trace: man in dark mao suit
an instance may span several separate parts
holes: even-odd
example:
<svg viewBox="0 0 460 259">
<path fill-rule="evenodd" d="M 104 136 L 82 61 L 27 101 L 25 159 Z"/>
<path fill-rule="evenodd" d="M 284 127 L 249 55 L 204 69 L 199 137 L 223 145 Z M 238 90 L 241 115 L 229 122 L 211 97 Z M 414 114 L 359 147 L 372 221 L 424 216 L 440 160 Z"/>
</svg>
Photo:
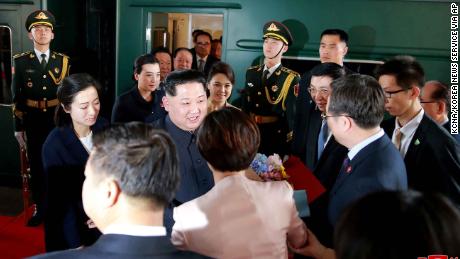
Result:
<svg viewBox="0 0 460 259">
<path fill-rule="evenodd" d="M 163 225 L 163 213 L 165 205 L 172 200 L 179 181 L 178 158 L 174 143 L 166 132 L 154 129 L 151 125 L 138 122 L 132 122 L 125 124 L 119 124 L 98 133 L 93 138 L 93 149 L 87 163 L 85 173 L 86 178 L 83 187 L 82 197 L 85 211 L 103 234 L 94 245 L 78 249 L 56 252 L 36 257 L 37 258 L 160 258 L 164 259 L 175 258 L 201 258 L 196 254 L 179 251 L 175 249 L 170 240 Z"/>
<path fill-rule="evenodd" d="M 214 179 L 206 161 L 199 152 L 196 142 L 195 130 L 200 126 L 207 113 L 206 82 L 201 72 L 194 70 L 184 70 L 182 71 L 174 71 L 169 74 L 164 84 L 166 95 L 163 99 L 164 108 L 168 113 L 165 117 L 153 122 L 153 124 L 156 128 L 163 129 L 169 133 L 177 147 L 180 161 L 180 183 L 171 206 L 177 206 L 181 204 L 196 198 L 208 192 L 214 185 Z M 169 231 L 173 227 L 172 207 L 165 210 L 165 225 Z"/>
<path fill-rule="evenodd" d="M 12 88 L 13 98 L 13 108 L 15 132 L 15 136 L 21 148 L 27 148 L 31 172 L 31 188 L 33 199 L 36 205 L 35 215 L 28 222 L 28 226 L 36 226 L 42 222 L 42 215 L 45 183 L 41 155 L 42 146 L 49 133 L 54 127 L 53 121 L 55 108 L 59 104 L 56 94 L 57 88 L 62 81 L 69 73 L 70 65 L 68 56 L 54 51 L 50 50 L 50 44 L 54 37 L 55 18 L 51 13 L 45 10 L 37 10 L 29 15 L 26 21 L 26 27 L 29 38 L 33 41 L 34 49 L 14 56 Z"/>
</svg>

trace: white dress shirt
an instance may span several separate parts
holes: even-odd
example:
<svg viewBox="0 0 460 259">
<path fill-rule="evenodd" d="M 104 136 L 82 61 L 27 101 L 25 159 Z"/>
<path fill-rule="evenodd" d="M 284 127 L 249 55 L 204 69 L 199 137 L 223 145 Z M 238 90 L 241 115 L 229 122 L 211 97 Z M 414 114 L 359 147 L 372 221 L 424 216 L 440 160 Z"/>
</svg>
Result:
<svg viewBox="0 0 460 259">
<path fill-rule="evenodd" d="M 281 64 L 281 62 L 277 64 L 270 68 L 268 68 L 265 64 L 264 67 L 264 71 L 268 69 L 269 72 L 268 73 L 267 78 L 269 78 Z"/>
<path fill-rule="evenodd" d="M 41 52 L 38 50 L 34 48 L 34 51 L 39 61 L 40 64 L 42 60 L 41 54 L 45 54 L 46 55 L 45 59 L 47 63 L 48 63 L 50 55 L 50 49 L 49 49 L 45 52 Z"/>
<path fill-rule="evenodd" d="M 383 129 L 380 129 L 377 133 L 367 138 L 354 146 L 349 150 L 348 155 L 348 157 L 351 161 L 357 154 L 357 153 L 368 145 L 380 138 L 384 135 L 384 133 Z"/>
<path fill-rule="evenodd" d="M 420 123 L 423 118 L 424 112 L 421 108 L 420 112 L 405 125 L 402 128 L 399 124 L 397 118 L 395 121 L 395 128 L 392 135 L 392 141 L 394 144 L 397 143 L 396 136 L 396 131 L 399 129 L 402 134 L 401 140 L 400 151 L 401 154 L 403 158 L 404 158 L 407 152 L 408 148 L 415 133 Z"/>
<path fill-rule="evenodd" d="M 105 229 L 104 234 L 118 234 L 134 236 L 166 236 L 166 228 L 162 226 L 150 226 L 144 225 L 124 224 L 114 224 L 110 225 Z"/>
</svg>

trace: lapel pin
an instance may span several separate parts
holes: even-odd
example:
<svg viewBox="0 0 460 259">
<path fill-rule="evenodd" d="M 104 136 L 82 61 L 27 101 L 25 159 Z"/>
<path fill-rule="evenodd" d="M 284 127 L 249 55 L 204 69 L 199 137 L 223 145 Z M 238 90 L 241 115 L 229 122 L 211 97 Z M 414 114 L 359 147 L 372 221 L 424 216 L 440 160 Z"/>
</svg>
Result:
<svg viewBox="0 0 460 259">
<path fill-rule="evenodd" d="M 346 167 L 346 173 L 351 173 L 352 169 L 351 165 L 348 165 L 347 169 Z"/>
<path fill-rule="evenodd" d="M 419 145 L 420 143 L 419 139 L 416 139 L 414 143 L 414 145 Z"/>
</svg>

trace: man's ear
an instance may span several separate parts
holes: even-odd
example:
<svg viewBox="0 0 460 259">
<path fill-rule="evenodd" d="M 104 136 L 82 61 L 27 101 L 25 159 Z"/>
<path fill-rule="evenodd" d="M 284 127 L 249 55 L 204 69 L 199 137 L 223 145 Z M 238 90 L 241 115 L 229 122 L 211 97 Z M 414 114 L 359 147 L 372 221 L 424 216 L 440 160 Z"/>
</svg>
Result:
<svg viewBox="0 0 460 259">
<path fill-rule="evenodd" d="M 447 107 L 446 103 L 442 101 L 438 101 L 437 104 L 437 110 L 438 114 L 448 114 Z"/>
<path fill-rule="evenodd" d="M 345 132 L 349 131 L 354 123 L 353 119 L 349 117 L 343 116 L 341 116 L 339 117 L 340 121 L 340 126 L 343 128 L 344 132 Z"/>
<path fill-rule="evenodd" d="M 414 98 L 414 99 L 419 97 L 421 92 L 420 88 L 416 85 L 412 85 L 411 92 L 411 97 Z"/>
<path fill-rule="evenodd" d="M 28 32 L 28 38 L 31 40 L 33 40 L 33 36 L 31 32 Z"/>
<path fill-rule="evenodd" d="M 343 53 L 343 57 L 345 57 L 348 51 L 348 46 L 345 46 L 344 49 Z"/>
<path fill-rule="evenodd" d="M 138 75 L 135 71 L 134 73 L 134 77 L 137 82 L 139 79 L 139 73 Z"/>
<path fill-rule="evenodd" d="M 113 207 L 117 202 L 119 198 L 121 193 L 121 189 L 118 184 L 114 179 L 109 179 L 103 183 L 104 193 L 105 191 L 104 198 L 104 207 Z"/>
<path fill-rule="evenodd" d="M 283 50 L 283 54 L 288 51 L 288 47 L 289 49 L 288 45 L 284 45 Z"/>
<path fill-rule="evenodd" d="M 162 102 L 165 110 L 169 112 L 169 101 L 167 97 L 165 96 L 162 97 Z"/>
</svg>

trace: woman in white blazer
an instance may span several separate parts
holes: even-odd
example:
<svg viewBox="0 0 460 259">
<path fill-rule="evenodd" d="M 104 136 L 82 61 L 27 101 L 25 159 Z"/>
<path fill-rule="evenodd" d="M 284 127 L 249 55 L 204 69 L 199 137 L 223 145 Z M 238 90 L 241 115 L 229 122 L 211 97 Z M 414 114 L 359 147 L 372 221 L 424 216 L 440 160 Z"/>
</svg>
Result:
<svg viewBox="0 0 460 259">
<path fill-rule="evenodd" d="M 260 135 L 257 125 L 244 113 L 236 109 L 228 107 L 208 114 L 198 132 L 197 142 L 200 153 L 207 160 L 216 184 L 209 192 L 174 209 L 174 217 L 175 223 L 172 233 L 172 241 L 178 248 L 194 251 L 201 254 L 216 258 L 287 258 L 288 254 L 287 241 L 294 247 L 301 247 L 306 243 L 307 237 L 306 227 L 299 217 L 293 198 L 293 191 L 290 185 L 284 181 L 266 182 L 254 181 L 247 178 L 244 173 L 256 155 L 260 141 Z"/>
</svg>

